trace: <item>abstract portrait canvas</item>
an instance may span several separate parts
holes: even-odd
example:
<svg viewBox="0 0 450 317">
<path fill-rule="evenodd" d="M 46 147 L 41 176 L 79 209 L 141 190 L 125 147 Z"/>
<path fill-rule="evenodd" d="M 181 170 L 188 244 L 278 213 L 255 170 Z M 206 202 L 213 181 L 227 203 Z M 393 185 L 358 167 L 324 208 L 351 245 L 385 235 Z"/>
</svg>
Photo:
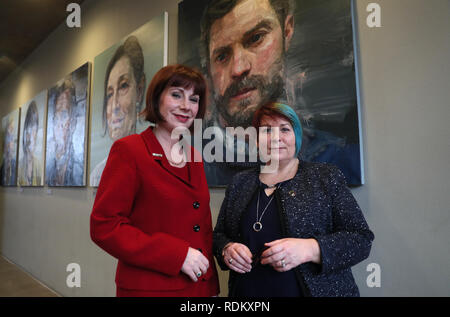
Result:
<svg viewBox="0 0 450 317">
<path fill-rule="evenodd" d="M 85 171 L 86 157 L 87 118 L 89 102 L 89 92 L 90 64 L 86 63 L 59 81 L 52 87 L 48 91 L 48 101 L 46 159 L 45 182 L 48 186 L 86 186 L 86 181 Z"/>
<path fill-rule="evenodd" d="M 44 186 L 44 181 L 45 134 L 46 121 L 47 97 L 47 90 L 44 90 L 21 107 L 19 150 L 18 183 L 21 186 Z"/>
<path fill-rule="evenodd" d="M 19 123 L 20 112 L 20 108 L 13 111 L 6 116 L 2 118 L 1 126 L 2 130 L 3 150 L 1 170 L 1 186 L 17 186 L 17 159 Z"/>
<path fill-rule="evenodd" d="M 302 146 L 299 157 L 305 161 L 326 162 L 339 166 L 350 185 L 361 185 L 363 181 L 359 114 L 352 19 L 352 4 L 350 0 L 183 0 L 179 5 L 178 42 L 178 62 L 201 68 L 207 79 L 210 91 L 209 107 L 202 128 L 215 127 L 216 132 L 209 141 L 204 139 L 203 143 L 225 139 L 223 153 L 249 153 L 249 144 L 240 144 L 225 133 L 226 127 L 250 127 L 255 110 L 269 102 L 280 102 L 291 106 L 300 118 L 303 130 Z M 209 186 L 226 186 L 237 172 L 256 165 L 249 162 L 204 161 Z"/>
<path fill-rule="evenodd" d="M 153 19 L 135 31 L 126 36 L 120 41 L 94 58 L 93 92 L 92 105 L 90 156 L 90 186 L 98 186 L 110 149 L 114 141 L 134 133 L 139 133 L 145 130 L 149 124 L 140 118 L 139 114 L 145 106 L 146 89 L 154 74 L 165 65 L 167 56 L 167 34 L 166 30 L 167 22 L 167 13 Z"/>
</svg>

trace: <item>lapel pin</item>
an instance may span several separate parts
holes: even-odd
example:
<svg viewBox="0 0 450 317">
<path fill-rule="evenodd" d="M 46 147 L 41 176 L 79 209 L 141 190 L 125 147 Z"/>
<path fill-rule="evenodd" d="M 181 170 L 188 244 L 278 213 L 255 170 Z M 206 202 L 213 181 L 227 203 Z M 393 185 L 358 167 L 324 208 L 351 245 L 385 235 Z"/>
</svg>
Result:
<svg viewBox="0 0 450 317">
<path fill-rule="evenodd" d="M 289 190 L 289 195 L 293 197 L 295 197 L 295 193 L 292 189 L 290 192 Z"/>
<path fill-rule="evenodd" d="M 161 157 L 164 155 L 157 153 L 152 153 L 152 155 L 157 157 Z"/>
</svg>

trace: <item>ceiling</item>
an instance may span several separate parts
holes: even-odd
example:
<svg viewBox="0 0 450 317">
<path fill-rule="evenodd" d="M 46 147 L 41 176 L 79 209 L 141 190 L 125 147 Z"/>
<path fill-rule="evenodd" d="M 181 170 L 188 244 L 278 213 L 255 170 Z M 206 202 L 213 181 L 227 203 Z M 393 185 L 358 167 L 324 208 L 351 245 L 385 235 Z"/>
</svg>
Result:
<svg viewBox="0 0 450 317">
<path fill-rule="evenodd" d="M 69 3 L 76 3 L 80 4 L 85 0 L 1 0 L 0 5 L 0 84 L 4 81 L 9 74 L 14 71 L 39 44 L 49 36 L 51 32 L 63 22 L 70 13 L 65 10 Z"/>
</svg>

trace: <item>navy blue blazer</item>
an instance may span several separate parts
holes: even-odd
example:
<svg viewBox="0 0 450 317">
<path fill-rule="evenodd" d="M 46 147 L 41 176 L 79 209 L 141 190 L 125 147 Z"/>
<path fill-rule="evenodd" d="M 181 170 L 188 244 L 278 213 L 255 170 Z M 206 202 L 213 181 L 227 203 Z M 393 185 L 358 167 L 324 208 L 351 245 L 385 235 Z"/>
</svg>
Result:
<svg viewBox="0 0 450 317">
<path fill-rule="evenodd" d="M 275 192 L 278 209 L 285 237 L 300 238 L 313 238 L 317 240 L 321 250 L 321 265 L 310 262 L 302 264 L 294 268 L 296 276 L 305 296 L 359 296 L 359 291 L 351 271 L 351 267 L 367 258 L 370 252 L 374 235 L 369 228 L 360 208 L 347 186 L 343 173 L 336 167 L 330 164 L 305 162 L 300 160 L 298 170 L 295 177 L 285 182 Z M 223 270 L 229 270 L 222 258 L 223 247 L 229 242 L 241 242 L 240 225 L 241 215 L 246 209 L 259 185 L 259 168 L 237 173 L 227 188 L 224 200 L 222 204 L 213 236 L 213 252 Z M 240 274 L 231 270 L 229 281 L 229 296 L 233 296 L 234 286 Z"/>
</svg>

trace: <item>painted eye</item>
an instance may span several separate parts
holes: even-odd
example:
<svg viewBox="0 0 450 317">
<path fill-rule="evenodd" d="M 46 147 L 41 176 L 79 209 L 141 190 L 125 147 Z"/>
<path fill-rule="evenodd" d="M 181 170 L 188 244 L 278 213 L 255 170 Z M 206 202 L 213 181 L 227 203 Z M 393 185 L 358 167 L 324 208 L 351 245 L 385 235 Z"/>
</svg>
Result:
<svg viewBox="0 0 450 317">
<path fill-rule="evenodd" d="M 258 41 L 259 41 L 262 36 L 262 34 L 257 34 L 253 35 L 250 39 L 250 42 L 254 43 Z"/>
<path fill-rule="evenodd" d="M 220 53 L 222 54 L 218 54 L 216 57 L 215 61 L 221 63 L 225 61 L 226 61 L 227 57 L 227 54 L 225 53 Z"/>
<path fill-rule="evenodd" d="M 181 95 L 178 93 L 177 92 L 173 92 L 172 94 L 172 98 L 173 97 L 178 99 L 181 98 Z"/>
<path fill-rule="evenodd" d="M 119 89 L 118 89 L 120 94 L 122 95 L 126 93 L 128 88 L 131 86 L 129 85 L 128 81 L 124 81 L 119 84 Z"/>
<path fill-rule="evenodd" d="M 252 34 L 249 38 L 248 38 L 246 42 L 246 46 L 253 46 L 257 45 L 262 42 L 264 38 L 267 33 L 265 32 L 260 32 Z"/>
<path fill-rule="evenodd" d="M 199 99 L 197 98 L 192 98 L 189 100 L 193 103 L 197 104 L 199 101 Z"/>
</svg>

